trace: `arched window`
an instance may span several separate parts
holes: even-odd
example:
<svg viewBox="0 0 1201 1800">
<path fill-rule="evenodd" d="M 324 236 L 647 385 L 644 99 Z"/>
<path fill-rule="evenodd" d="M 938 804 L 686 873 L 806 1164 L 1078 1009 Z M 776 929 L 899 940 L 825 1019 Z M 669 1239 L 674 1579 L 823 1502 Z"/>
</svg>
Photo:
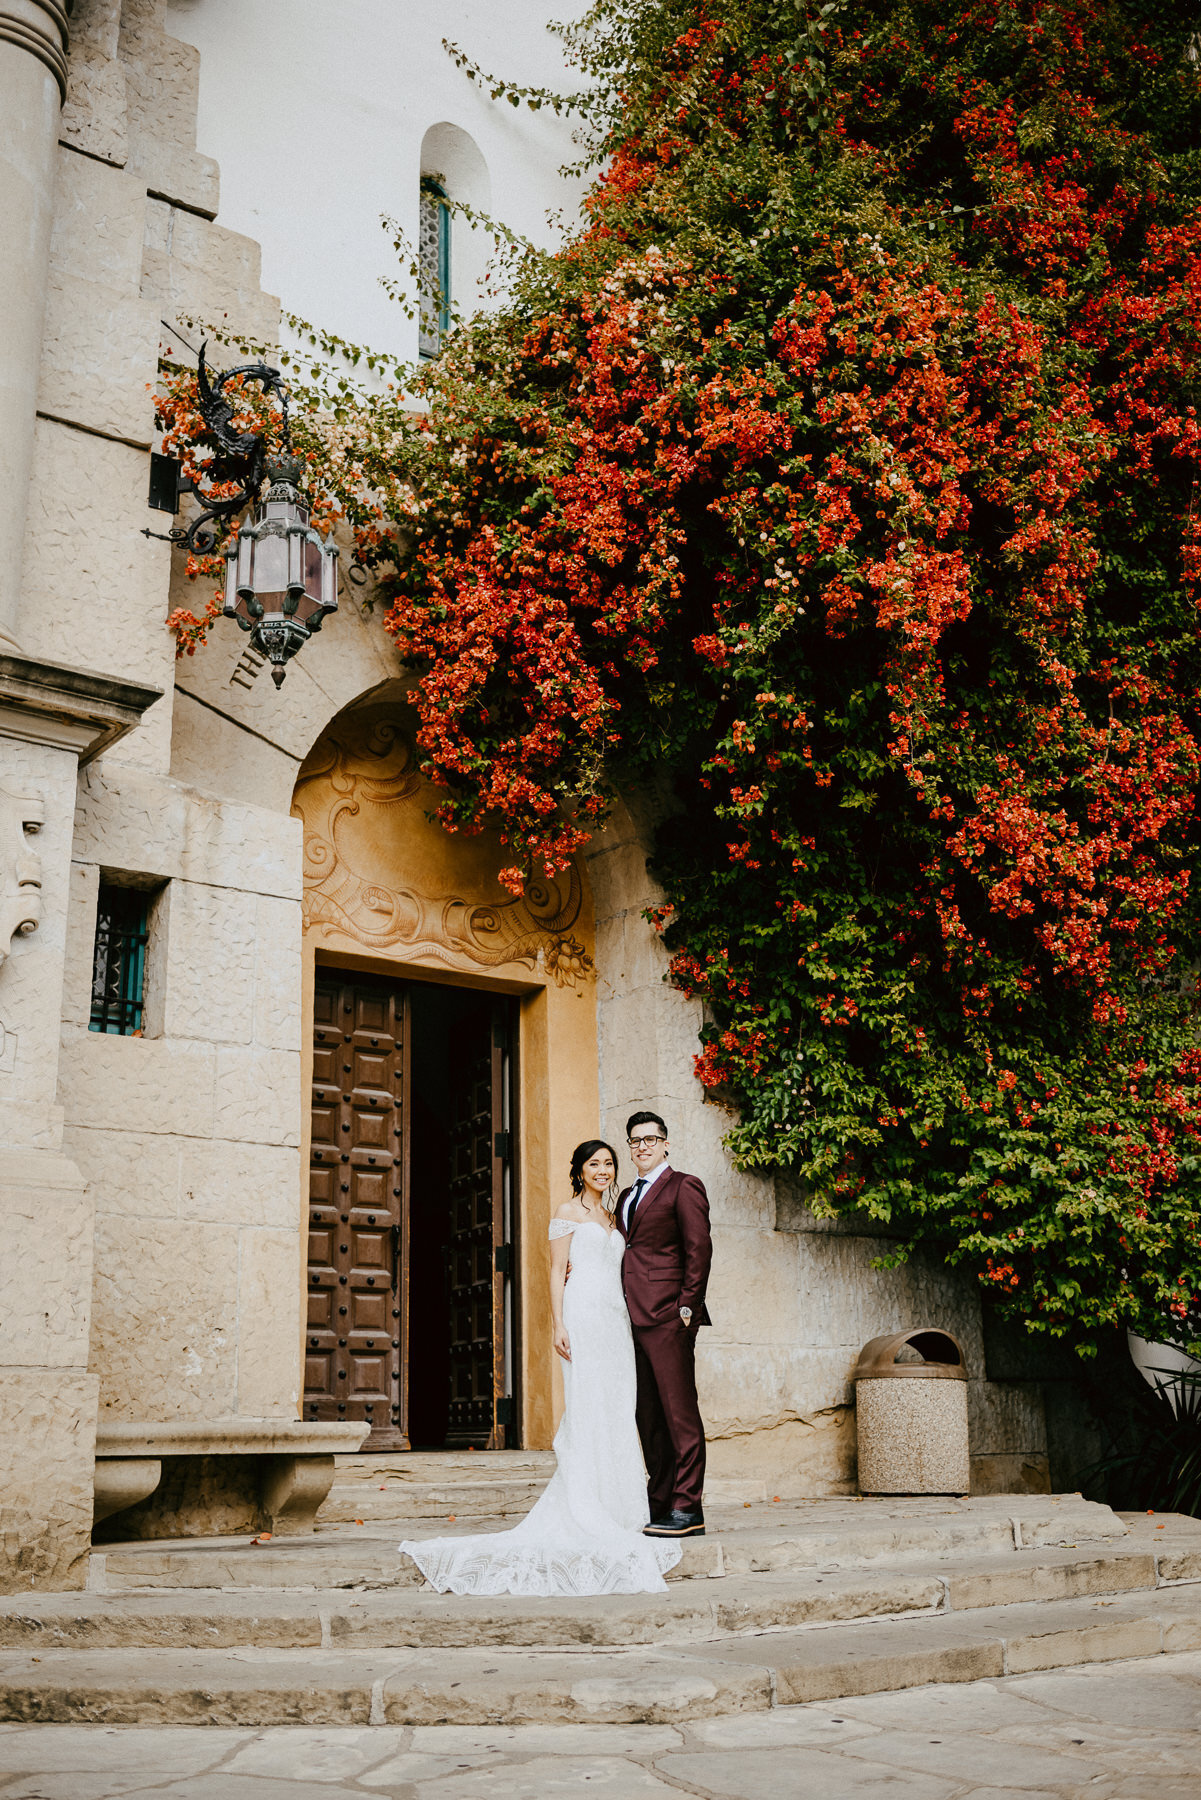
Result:
<svg viewBox="0 0 1201 1800">
<path fill-rule="evenodd" d="M 451 289 L 450 242 L 450 214 L 445 190 L 438 178 L 424 174 L 421 178 L 418 250 L 420 286 L 419 354 L 426 358 L 438 355 L 450 322 Z"/>
<path fill-rule="evenodd" d="M 473 139 L 459 127 L 444 120 L 432 126 L 423 134 L 420 156 L 419 222 L 417 235 L 419 288 L 419 353 L 424 359 L 436 356 L 442 348 L 451 322 L 452 305 L 468 315 L 479 305 L 480 281 L 487 267 L 490 242 L 488 233 L 477 225 L 473 215 L 488 213 L 492 199 L 487 166 Z"/>
</svg>

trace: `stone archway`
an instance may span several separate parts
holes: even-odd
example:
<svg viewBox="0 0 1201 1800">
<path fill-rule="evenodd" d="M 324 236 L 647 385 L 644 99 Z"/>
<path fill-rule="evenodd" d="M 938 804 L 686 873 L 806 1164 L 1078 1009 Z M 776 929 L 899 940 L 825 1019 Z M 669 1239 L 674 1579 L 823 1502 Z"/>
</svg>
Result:
<svg viewBox="0 0 1201 1800">
<path fill-rule="evenodd" d="M 546 1276 L 546 1222 L 563 1193 L 571 1147 L 596 1130 L 596 1019 L 591 898 L 586 876 L 577 866 L 514 897 L 496 880 L 504 852 L 493 834 L 451 835 L 431 816 L 439 798 L 417 771 L 413 717 L 399 683 L 352 703 L 326 727 L 298 771 L 292 808 L 304 829 L 303 927 L 306 1015 L 313 1023 L 304 1060 L 305 1089 L 314 1095 L 301 1156 L 310 1178 L 310 1326 L 304 1339 L 311 1370 L 303 1415 L 369 1418 L 375 1450 L 437 1440 L 437 1407 L 415 1386 L 452 1358 L 447 1443 L 549 1445 L 555 1412 Z M 443 1328 L 429 1298 L 440 1258 L 446 1263 L 450 1325 Z M 440 1132 L 459 1143 L 440 1164 L 430 1147 Z M 495 1379 L 492 1410 L 479 1390 Z M 419 1113 L 424 1123 L 415 1142 L 409 1123 Z"/>
</svg>

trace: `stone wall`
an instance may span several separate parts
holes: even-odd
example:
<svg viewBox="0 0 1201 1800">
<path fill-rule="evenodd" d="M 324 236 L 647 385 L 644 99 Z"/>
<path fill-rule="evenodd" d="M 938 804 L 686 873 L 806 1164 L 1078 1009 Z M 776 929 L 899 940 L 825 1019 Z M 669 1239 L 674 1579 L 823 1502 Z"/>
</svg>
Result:
<svg viewBox="0 0 1201 1800">
<path fill-rule="evenodd" d="M 173 556 L 141 533 L 170 523 L 147 508 L 148 458 L 155 431 L 151 396 L 163 327 L 188 314 L 217 316 L 268 338 L 278 323 L 278 303 L 259 289 L 257 246 L 215 224 L 218 169 L 194 144 L 199 54 L 165 34 L 161 0 L 81 0 L 74 19 L 70 80 L 62 120 L 20 637 L 24 652 L 141 679 L 165 690 L 139 727 L 80 781 L 68 923 L 58 1088 L 66 1153 L 78 1160 L 95 1226 L 89 1369 L 108 1419 L 296 1416 L 300 1324 L 299 829 L 285 817 L 203 795 L 170 776 L 175 655 L 164 626 Z M 97 887 L 102 876 L 155 892 L 144 1036 L 113 1037 L 88 1030 Z"/>
<path fill-rule="evenodd" d="M 65 987 L 60 1083 L 67 1121 L 65 1144 L 87 1177 L 96 1210 L 96 1269 L 91 1366 L 100 1379 L 101 1417 L 122 1420 L 295 1416 L 301 1295 L 300 832 L 294 821 L 264 810 L 210 799 L 158 775 L 108 761 L 84 772 L 76 821 L 74 923 Z M 144 1037 L 105 1035 L 88 1030 L 96 887 L 102 870 L 160 884 L 147 971 L 147 993 L 154 996 Z"/>
<path fill-rule="evenodd" d="M 970 1281 L 930 1259 L 915 1258 L 896 1270 L 873 1266 L 890 1242 L 814 1216 L 784 1184 L 735 1170 L 721 1144 L 730 1116 L 706 1100 L 692 1073 L 702 1009 L 665 984 L 666 955 L 642 912 L 662 899 L 646 868 L 657 813 L 654 795 L 631 797 L 588 855 L 596 916 L 602 1132 L 616 1145 L 624 1142 L 627 1114 L 645 1105 L 668 1120 L 673 1164 L 701 1175 L 710 1197 L 715 1256 L 708 1300 L 713 1326 L 698 1337 L 698 1380 L 708 1436 L 710 1475 L 764 1480 L 768 1493 L 791 1497 L 855 1491 L 855 1437 L 851 1372 L 862 1344 L 876 1335 L 926 1325 L 950 1330 L 963 1345 L 969 1374 L 973 1490 L 978 1492 L 1040 1490 L 1047 1486 L 1047 1449 L 1040 1388 L 1033 1382 L 998 1383 L 987 1379 L 979 1297 Z"/>
</svg>

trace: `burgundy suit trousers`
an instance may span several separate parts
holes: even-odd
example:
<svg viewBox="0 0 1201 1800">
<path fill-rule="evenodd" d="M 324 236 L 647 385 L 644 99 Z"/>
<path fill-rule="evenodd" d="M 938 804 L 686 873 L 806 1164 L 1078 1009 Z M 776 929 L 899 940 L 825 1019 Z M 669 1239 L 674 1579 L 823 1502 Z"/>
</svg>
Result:
<svg viewBox="0 0 1201 1800">
<path fill-rule="evenodd" d="M 652 1519 L 662 1518 L 674 1509 L 692 1512 L 701 1511 L 705 1469 L 705 1433 L 699 1411 L 695 1380 L 695 1328 L 687 1330 L 677 1318 L 650 1326 L 633 1326 L 637 1379 L 636 1421 L 648 1473 L 648 1498 Z"/>
</svg>

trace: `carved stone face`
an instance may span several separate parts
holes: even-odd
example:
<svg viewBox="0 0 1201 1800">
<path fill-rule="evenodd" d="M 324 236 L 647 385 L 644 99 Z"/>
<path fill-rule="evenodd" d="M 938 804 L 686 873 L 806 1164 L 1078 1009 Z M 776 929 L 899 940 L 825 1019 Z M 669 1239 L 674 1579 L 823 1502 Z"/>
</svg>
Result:
<svg viewBox="0 0 1201 1800">
<path fill-rule="evenodd" d="M 13 937 L 33 933 L 40 923 L 42 907 L 42 868 L 37 842 L 44 820 L 44 806 L 41 798 L 15 795 L 0 786 L 0 965 L 7 960 Z"/>
</svg>

